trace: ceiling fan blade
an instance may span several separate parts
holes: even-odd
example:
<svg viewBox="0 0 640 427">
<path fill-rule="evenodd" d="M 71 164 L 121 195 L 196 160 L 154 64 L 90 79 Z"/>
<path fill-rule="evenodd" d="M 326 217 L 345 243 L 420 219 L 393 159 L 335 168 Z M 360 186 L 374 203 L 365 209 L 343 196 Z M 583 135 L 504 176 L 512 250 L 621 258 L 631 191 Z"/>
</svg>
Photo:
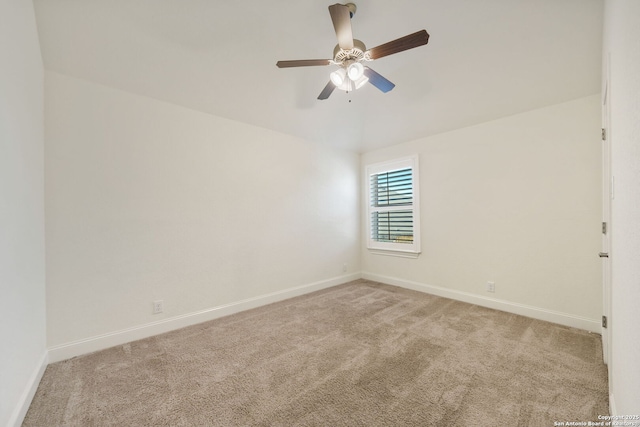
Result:
<svg viewBox="0 0 640 427">
<path fill-rule="evenodd" d="M 329 10 L 340 48 L 344 50 L 348 50 L 353 49 L 354 46 L 351 22 L 351 15 L 348 7 L 340 4 L 336 4 L 329 6 Z"/>
<path fill-rule="evenodd" d="M 330 64 L 330 60 L 326 59 L 315 59 L 311 60 L 296 60 L 278 61 L 276 64 L 277 67 L 282 68 L 294 67 L 313 66 L 324 66 Z"/>
<path fill-rule="evenodd" d="M 370 49 L 369 52 L 371 59 L 376 59 L 427 44 L 429 39 L 429 35 L 425 29 L 417 32 L 386 43 Z"/>
<path fill-rule="evenodd" d="M 364 70 L 364 74 L 369 80 L 369 82 L 380 90 L 385 93 L 393 89 L 396 86 L 390 81 L 370 68 L 365 66 Z"/>
<path fill-rule="evenodd" d="M 322 100 L 324 100 L 328 98 L 332 93 L 336 87 L 330 80 L 318 97 L 317 99 Z"/>
</svg>

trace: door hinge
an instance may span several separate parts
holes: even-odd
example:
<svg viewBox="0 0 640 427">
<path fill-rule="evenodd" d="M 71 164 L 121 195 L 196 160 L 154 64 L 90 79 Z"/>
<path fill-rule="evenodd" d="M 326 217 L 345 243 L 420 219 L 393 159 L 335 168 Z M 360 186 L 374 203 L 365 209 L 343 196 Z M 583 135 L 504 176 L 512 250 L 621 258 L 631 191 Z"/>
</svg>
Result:
<svg viewBox="0 0 640 427">
<path fill-rule="evenodd" d="M 602 222 L 602 234 L 606 234 L 607 232 L 607 222 Z"/>
<path fill-rule="evenodd" d="M 606 316 L 602 316 L 602 326 L 603 328 L 607 328 L 607 318 Z"/>
<path fill-rule="evenodd" d="M 607 129 L 603 128 L 601 130 L 601 137 L 603 141 L 606 140 L 606 130 Z"/>
</svg>

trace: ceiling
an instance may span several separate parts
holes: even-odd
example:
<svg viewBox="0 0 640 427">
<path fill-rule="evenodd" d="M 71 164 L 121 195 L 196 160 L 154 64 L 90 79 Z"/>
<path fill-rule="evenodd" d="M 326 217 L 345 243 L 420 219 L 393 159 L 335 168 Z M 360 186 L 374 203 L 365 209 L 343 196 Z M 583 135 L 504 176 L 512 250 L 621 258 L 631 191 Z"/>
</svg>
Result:
<svg viewBox="0 0 640 427">
<path fill-rule="evenodd" d="M 333 0 L 247 0 L 241 1 L 199 0 L 34 0 L 43 59 L 46 69 L 219 116 L 300 137 L 310 141 L 363 152 L 598 93 L 600 88 L 603 1 L 599 0 L 357 0 L 358 11 L 352 20 L 354 37 L 373 47 L 424 28 L 431 35 L 428 45 L 373 61 L 367 65 L 396 84 L 394 91 L 384 94 L 371 85 L 348 94 L 337 89 L 327 101 L 316 100 L 335 66 L 279 69 L 274 64 L 279 60 L 331 58 L 336 39 L 328 9 Z"/>
</svg>

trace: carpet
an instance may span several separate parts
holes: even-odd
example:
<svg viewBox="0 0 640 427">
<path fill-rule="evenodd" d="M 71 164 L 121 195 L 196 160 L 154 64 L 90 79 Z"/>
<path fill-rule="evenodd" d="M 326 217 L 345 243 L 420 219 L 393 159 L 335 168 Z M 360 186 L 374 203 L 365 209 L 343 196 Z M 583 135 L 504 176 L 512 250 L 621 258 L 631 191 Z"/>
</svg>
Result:
<svg viewBox="0 0 640 427">
<path fill-rule="evenodd" d="M 537 426 L 553 426 L 555 422 L 598 421 L 598 415 L 608 415 L 607 369 L 602 360 L 601 336 L 588 332 L 405 289 L 362 280 L 349 283 L 189 327 L 48 365 L 22 426 Z"/>
</svg>

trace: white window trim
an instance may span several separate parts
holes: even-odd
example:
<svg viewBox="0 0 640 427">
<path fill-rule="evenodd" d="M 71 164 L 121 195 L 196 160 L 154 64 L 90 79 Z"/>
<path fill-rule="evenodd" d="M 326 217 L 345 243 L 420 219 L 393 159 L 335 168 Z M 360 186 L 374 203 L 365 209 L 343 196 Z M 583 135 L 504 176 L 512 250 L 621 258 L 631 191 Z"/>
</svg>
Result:
<svg viewBox="0 0 640 427">
<path fill-rule="evenodd" d="M 375 254 L 395 256 L 411 258 L 417 258 L 421 251 L 420 246 L 420 203 L 419 180 L 419 168 L 418 155 L 410 156 L 374 164 L 367 165 L 365 169 L 366 173 L 365 180 L 366 184 L 367 222 L 367 247 L 370 252 Z M 413 213 L 413 244 L 401 243 L 379 242 L 372 239 L 371 231 L 372 227 L 371 220 L 373 210 L 371 200 L 371 176 L 385 172 L 409 168 L 409 166 L 412 170 L 413 203 L 410 209 Z M 406 206 L 396 208 L 399 210 L 408 210 Z"/>
</svg>

